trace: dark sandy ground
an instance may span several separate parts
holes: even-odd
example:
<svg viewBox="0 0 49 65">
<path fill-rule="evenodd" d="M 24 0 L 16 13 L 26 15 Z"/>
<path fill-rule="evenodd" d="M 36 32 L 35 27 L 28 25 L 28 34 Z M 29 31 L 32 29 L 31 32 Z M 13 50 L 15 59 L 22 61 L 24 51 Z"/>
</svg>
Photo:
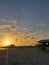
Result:
<svg viewBox="0 0 49 65">
<path fill-rule="evenodd" d="M 20 47 L 16 48 L 9 48 L 8 51 L 8 56 L 7 61 L 8 59 L 7 65 L 49 65 L 49 50 L 45 50 L 45 51 L 38 49 L 40 48 L 34 47 Z M 6 54 L 7 50 L 2 50 L 4 51 L 0 50 L 0 65 L 6 65 L 6 55 L 7 53 Z"/>
</svg>

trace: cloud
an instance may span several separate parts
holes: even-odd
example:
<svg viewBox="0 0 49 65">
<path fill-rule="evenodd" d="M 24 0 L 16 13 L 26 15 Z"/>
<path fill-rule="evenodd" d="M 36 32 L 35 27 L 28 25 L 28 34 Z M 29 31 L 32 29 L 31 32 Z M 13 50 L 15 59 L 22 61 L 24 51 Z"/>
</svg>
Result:
<svg viewBox="0 0 49 65">
<path fill-rule="evenodd" d="M 41 27 L 45 27 L 45 25 L 47 24 L 43 23 L 42 22 Z"/>
<path fill-rule="evenodd" d="M 0 19 L 0 21 L 2 24 L 0 24 L 0 30 L 7 30 L 16 31 L 19 27 L 18 22 L 15 20 L 13 20 L 9 21 L 4 19 Z M 5 22 L 5 21 L 6 21 L 7 22 Z M 4 22 L 4 23 L 3 23 L 3 22 Z"/>
<path fill-rule="evenodd" d="M 5 19 L 0 18 L 0 22 L 5 22 Z"/>
<path fill-rule="evenodd" d="M 15 30 L 19 28 L 19 26 L 16 20 L 12 20 L 11 23 L 11 29 L 15 29 Z"/>
<path fill-rule="evenodd" d="M 28 30 L 27 26 L 26 28 L 25 26 L 24 30 Z"/>
<path fill-rule="evenodd" d="M 11 25 L 0 25 L 0 29 L 3 28 L 7 27 L 11 27 Z"/>
</svg>

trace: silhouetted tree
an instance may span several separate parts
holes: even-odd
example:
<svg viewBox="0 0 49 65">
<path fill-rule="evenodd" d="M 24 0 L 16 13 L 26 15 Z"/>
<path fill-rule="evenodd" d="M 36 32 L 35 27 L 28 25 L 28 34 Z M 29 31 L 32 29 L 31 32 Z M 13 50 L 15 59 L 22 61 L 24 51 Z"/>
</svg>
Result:
<svg viewBox="0 0 49 65">
<path fill-rule="evenodd" d="M 10 48 L 15 48 L 15 45 L 10 45 Z"/>
</svg>

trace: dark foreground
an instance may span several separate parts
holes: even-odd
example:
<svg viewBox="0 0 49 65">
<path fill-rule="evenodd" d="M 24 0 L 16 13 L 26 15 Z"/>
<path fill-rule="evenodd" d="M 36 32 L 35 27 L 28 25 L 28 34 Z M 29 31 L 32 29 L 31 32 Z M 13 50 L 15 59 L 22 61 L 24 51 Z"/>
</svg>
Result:
<svg viewBox="0 0 49 65">
<path fill-rule="evenodd" d="M 9 48 L 7 52 L 7 50 L 0 50 L 0 65 L 7 65 L 5 64 L 10 65 L 49 65 L 49 51 L 47 50 L 43 51 L 36 47 L 19 47 L 15 48 Z M 6 51 L 7 53 L 8 51 L 8 57 L 7 55 Z"/>
</svg>

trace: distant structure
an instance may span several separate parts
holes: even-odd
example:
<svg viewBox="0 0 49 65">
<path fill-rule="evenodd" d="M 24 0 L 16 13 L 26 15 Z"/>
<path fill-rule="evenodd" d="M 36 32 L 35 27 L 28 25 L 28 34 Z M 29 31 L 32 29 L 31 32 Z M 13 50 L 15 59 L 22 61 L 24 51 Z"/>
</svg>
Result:
<svg viewBox="0 0 49 65">
<path fill-rule="evenodd" d="M 40 45 L 41 49 L 45 50 L 47 46 L 48 48 L 49 46 L 49 39 L 44 39 L 46 40 L 39 40 L 38 43 L 40 43 L 41 47 Z"/>
</svg>

